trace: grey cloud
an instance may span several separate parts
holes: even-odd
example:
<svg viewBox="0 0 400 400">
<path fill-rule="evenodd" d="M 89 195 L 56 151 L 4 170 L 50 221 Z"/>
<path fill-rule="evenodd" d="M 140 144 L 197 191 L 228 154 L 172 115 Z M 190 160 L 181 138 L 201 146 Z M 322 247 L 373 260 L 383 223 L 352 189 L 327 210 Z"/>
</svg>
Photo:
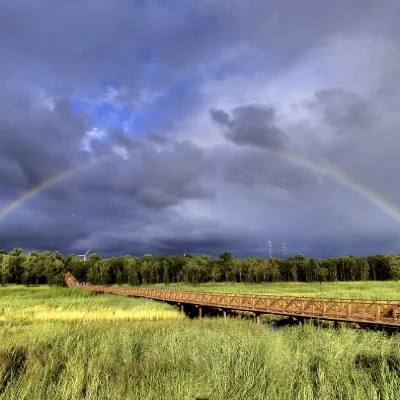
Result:
<svg viewBox="0 0 400 400">
<path fill-rule="evenodd" d="M 254 105 L 247 105 L 235 108 L 232 112 L 231 118 L 224 110 L 210 110 L 211 118 L 216 122 L 224 126 L 227 139 L 239 145 L 250 145 L 273 150 L 286 148 L 290 143 L 289 137 L 280 129 L 276 126 L 275 111 L 272 107 L 268 106 Z"/>
<path fill-rule="evenodd" d="M 167 82 L 176 80 L 180 70 L 189 68 L 193 63 L 207 61 L 220 54 L 222 50 L 243 43 L 248 43 L 266 54 L 262 61 L 273 58 L 279 68 L 298 57 L 303 52 L 336 30 L 347 31 L 355 28 L 357 22 L 361 30 L 366 25 L 372 30 L 374 21 L 369 17 L 382 8 L 373 1 L 356 2 L 327 4 L 313 0 L 297 3 L 290 1 L 246 1 L 233 3 L 227 0 L 196 2 L 179 1 L 168 4 L 158 1 L 137 2 L 84 0 L 78 3 L 67 2 L 55 8 L 49 0 L 33 0 L 29 2 L 1 2 L 0 7 L 0 41 L 5 62 L 0 65 L 0 71 L 12 80 L 27 79 L 64 91 L 73 84 L 82 84 L 90 91 L 90 86 L 104 80 L 115 81 L 122 80 L 132 99 L 137 97 L 137 90 L 142 87 L 162 87 Z M 309 17 L 312 10 L 314 24 L 304 24 Z M 138 59 L 147 60 L 145 64 L 138 62 Z"/>
<path fill-rule="evenodd" d="M 379 117 L 376 113 L 371 102 L 359 95 L 355 93 L 348 92 L 343 89 L 335 88 L 337 89 L 326 89 L 315 92 L 315 100 L 311 102 L 310 107 L 321 113 L 323 118 L 326 123 L 338 129 L 338 133 L 345 134 L 347 129 L 364 129 L 370 127 L 371 122 L 376 123 Z"/>
<path fill-rule="evenodd" d="M 143 163 L 143 171 L 142 180 L 145 185 L 147 182 L 153 185 L 153 190 L 162 191 L 168 196 L 163 199 L 186 198 L 201 198 L 213 196 L 213 189 L 206 184 L 204 179 L 210 172 L 210 168 L 206 163 L 203 151 L 201 148 L 187 141 L 175 143 L 171 148 L 160 152 L 152 151 L 145 151 L 140 155 Z"/>
<path fill-rule="evenodd" d="M 77 156 L 80 151 L 80 140 L 85 136 L 85 128 L 89 127 L 85 116 L 72 115 L 70 110 L 68 101 L 62 99 L 55 103 L 54 111 L 36 111 L 25 106 L 17 109 L 6 109 L 1 112 L 0 133 L 1 144 L 0 149 L 0 156 L 9 161 L 10 165 L 14 164 L 14 169 L 7 170 L 10 174 L 14 171 L 17 177 L 13 182 L 21 181 L 18 177 L 19 171 L 23 172 L 26 180 L 23 184 L 35 185 L 41 182 L 60 171 L 68 169 L 78 158 Z M 18 164 L 19 170 L 15 168 Z"/>
<path fill-rule="evenodd" d="M 168 4 L 160 1 L 139 2 L 96 0 L 61 3 L 56 7 L 48 0 L 0 1 L 0 101 L 0 208 L 46 179 L 92 158 L 111 154 L 114 146 L 124 147 L 131 156 L 127 160 L 118 156 L 83 169 L 41 192 L 0 220 L 0 247 L 81 252 L 87 245 L 104 255 L 138 254 L 161 251 L 169 254 L 189 252 L 218 254 L 226 249 L 241 256 L 267 253 L 266 239 L 271 235 L 277 255 L 281 239 L 286 241 L 289 255 L 300 251 L 311 256 L 392 251 L 398 247 L 397 224 L 383 219 L 374 207 L 334 182 L 317 184 L 317 175 L 278 158 L 263 150 L 293 150 L 292 141 L 299 137 L 308 153 L 328 158 L 356 179 L 396 203 L 400 201 L 396 176 L 399 150 L 398 123 L 393 112 L 400 97 L 396 81 L 398 54 L 379 60 L 382 80 L 368 97 L 331 83 L 329 74 L 310 78 L 300 87 L 322 81 L 326 89 L 317 91 L 306 108 L 312 114 L 302 128 L 294 123 L 295 138 L 281 122 L 272 106 L 248 103 L 229 91 L 215 94 L 238 106 L 230 110 L 223 102 L 210 112 L 217 136 L 220 129 L 227 139 L 238 146 L 196 146 L 197 136 L 186 142 L 176 139 L 184 111 L 177 118 L 173 111 L 182 108 L 194 115 L 191 129 L 197 128 L 195 104 L 201 94 L 197 89 L 204 79 L 225 79 L 237 73 L 263 77 L 273 84 L 275 76 L 292 69 L 305 54 L 314 62 L 313 49 L 338 35 L 345 39 L 355 34 L 368 32 L 378 38 L 398 41 L 397 2 L 389 0 L 384 8 L 375 1 L 334 2 L 277 0 L 232 2 L 228 0 L 179 1 Z M 134 137 L 112 126 L 112 121 L 99 121 L 108 136 L 90 141 L 93 155 L 81 149 L 82 138 L 99 122 L 76 111 L 73 99 L 97 99 L 108 85 L 125 88 L 115 96 L 115 107 L 130 107 L 133 112 L 150 109 L 157 94 L 180 82 L 193 96 L 183 107 L 181 98 L 161 113 L 153 112 L 150 133 Z M 321 133 L 334 131 L 333 140 L 314 147 L 314 118 L 322 121 Z M 42 101 L 48 96 L 54 100 L 54 110 L 46 109 Z M 369 79 L 370 65 L 365 65 L 362 73 Z M 395 121 L 389 128 L 384 125 L 390 117 Z M 337 75 L 341 74 L 341 61 L 337 59 Z M 355 212 L 364 223 L 353 222 Z M 288 194 L 284 202 L 280 200 L 280 193 Z"/>
<path fill-rule="evenodd" d="M 114 129 L 109 132 L 109 139 L 116 144 L 122 146 L 126 148 L 130 148 L 132 146 L 133 140 L 127 136 L 125 132 L 123 130 L 119 129 Z"/>
<path fill-rule="evenodd" d="M 147 139 L 157 144 L 163 144 L 161 145 L 170 144 L 172 139 L 167 136 L 163 136 L 159 134 L 155 133 L 149 133 L 151 134 L 147 135 Z"/>
<path fill-rule="evenodd" d="M 323 238 L 317 239 L 313 243 L 314 250 L 316 258 L 334 257 L 338 257 L 351 254 L 355 254 L 359 256 L 363 255 L 382 254 L 393 252 L 393 249 L 397 248 L 399 244 L 399 240 L 391 235 L 375 236 L 372 238 L 369 234 L 361 233 L 353 237 L 334 236 L 325 235 Z M 310 252 L 308 243 L 302 243 L 298 249 L 300 254 Z"/>
<path fill-rule="evenodd" d="M 318 127 L 319 132 L 315 131 L 316 142 L 308 144 L 310 150 L 313 146 L 315 152 L 333 162 L 339 162 L 344 156 L 348 158 L 350 154 L 356 152 L 361 145 L 373 139 L 377 132 L 381 131 L 385 121 L 385 117 L 377 105 L 381 106 L 381 103 L 372 101 L 362 95 L 339 88 L 331 88 L 316 91 L 312 98 L 303 100 L 299 106 L 313 113 L 315 120 L 322 122 Z M 293 128 L 298 136 L 306 135 L 315 130 L 308 122 L 303 122 Z M 320 144 L 319 137 L 323 137 L 327 130 L 331 138 L 327 144 Z"/>
<path fill-rule="evenodd" d="M 313 181 L 313 177 L 308 173 L 276 158 L 271 159 L 262 154 L 254 154 L 254 152 L 249 151 L 233 158 L 226 166 L 226 176 L 228 180 L 242 185 L 249 186 L 268 184 L 280 188 L 292 190 Z"/>
<path fill-rule="evenodd" d="M 211 109 L 210 112 L 211 118 L 216 122 L 227 127 L 230 125 L 231 121 L 230 115 L 226 112 L 222 110 Z"/>
<path fill-rule="evenodd" d="M 182 255 L 183 252 L 186 252 L 199 255 L 204 254 L 213 254 L 217 256 L 225 249 L 234 246 L 236 250 L 236 254 L 244 253 L 249 244 L 250 243 L 243 243 L 243 241 L 233 237 L 228 237 L 227 233 L 224 233 L 224 236 L 218 235 L 210 236 L 202 238 L 182 238 L 160 239 L 156 242 L 158 251 L 162 253 L 173 254 L 178 249 L 183 249 L 178 254 Z"/>
<path fill-rule="evenodd" d="M 325 89 L 317 92 L 314 98 L 309 104 L 310 109 L 322 118 L 327 127 L 333 128 L 335 135 L 329 145 L 320 149 L 323 156 L 345 170 L 350 171 L 350 175 L 366 185 L 390 196 L 391 191 L 396 191 L 394 172 L 398 163 L 395 153 L 400 152 L 398 128 L 395 115 L 398 113 L 394 109 L 385 107 L 385 103 L 378 96 L 374 102 L 358 94 L 349 92 L 343 89 Z M 395 119 L 394 122 L 387 122 Z"/>
<path fill-rule="evenodd" d="M 112 129 L 108 131 L 107 140 L 107 145 L 114 144 L 117 146 L 121 147 L 126 150 L 127 154 L 135 153 L 135 151 L 145 147 L 143 140 L 139 140 L 131 137 L 126 132 L 121 129 Z"/>
<path fill-rule="evenodd" d="M 141 203 L 146 205 L 150 207 L 159 208 L 163 208 L 168 206 L 177 202 L 177 198 L 169 195 L 158 189 L 153 187 L 145 187 L 141 189 L 136 195 L 136 199 Z"/>
<path fill-rule="evenodd" d="M 44 108 L 40 103 L 37 107 L 32 99 L 16 104 L 4 101 L 8 108 L 0 110 L 0 167 L 0 210 L 8 202 L 53 176 L 89 161 L 92 156 L 113 155 L 112 148 L 116 143 L 131 150 L 131 159 L 125 160 L 119 156 L 112 157 L 103 162 L 91 164 L 43 191 L 2 219 L 0 226 L 0 247 L 9 248 L 22 245 L 27 251 L 35 249 L 60 249 L 64 252 L 77 251 L 76 246 L 91 235 L 106 232 L 112 236 L 111 231 L 129 222 L 141 229 L 149 223 L 148 212 L 154 213 L 176 204 L 186 198 L 208 198 L 213 196 L 212 186 L 207 183 L 204 174 L 209 170 L 202 149 L 190 142 L 169 141 L 161 145 L 152 141 L 130 139 L 121 131 L 110 131 L 109 138 L 91 140 L 92 155 L 81 149 L 81 141 L 92 126 L 87 116 L 72 113 L 69 102 L 64 99 L 56 100 L 52 110 Z M 145 245 L 137 241 L 137 251 L 150 251 Z M 124 241 L 121 237 L 119 251 L 123 251 Z M 133 251 L 126 243 L 126 251 Z"/>
</svg>

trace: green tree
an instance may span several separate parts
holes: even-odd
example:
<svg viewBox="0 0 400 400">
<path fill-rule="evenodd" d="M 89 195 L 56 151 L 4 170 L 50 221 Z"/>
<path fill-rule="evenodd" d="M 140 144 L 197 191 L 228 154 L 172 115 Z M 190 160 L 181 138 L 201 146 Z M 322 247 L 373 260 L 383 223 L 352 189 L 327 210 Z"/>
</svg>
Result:
<svg viewBox="0 0 400 400">
<path fill-rule="evenodd" d="M 283 280 L 286 281 L 292 281 L 296 282 L 297 280 L 297 263 L 293 260 L 291 258 L 284 260 L 284 261 L 281 265 L 281 269 L 280 274 Z"/>
<path fill-rule="evenodd" d="M 37 279 L 44 283 L 43 280 L 49 285 L 61 284 L 63 276 L 64 268 L 64 263 L 61 254 L 58 252 L 45 252 L 40 255 L 41 263 L 41 267 L 37 274 L 38 274 Z"/>
<path fill-rule="evenodd" d="M 23 283 L 23 273 L 24 269 L 23 264 L 26 258 L 26 256 L 21 248 L 14 248 L 9 254 L 12 258 L 12 274 L 10 280 L 15 283 Z"/>
<path fill-rule="evenodd" d="M 140 262 L 141 272 L 141 279 L 144 284 L 151 284 L 155 283 L 156 279 L 156 269 L 157 263 L 153 256 L 150 254 L 146 254 L 141 258 Z"/>
<path fill-rule="evenodd" d="M 10 276 L 11 276 L 13 263 L 12 256 L 11 256 L 7 254 L 0 254 L 0 277 L 2 286 L 3 286 L 7 283 Z"/>
<path fill-rule="evenodd" d="M 368 261 L 366 257 L 359 257 L 357 260 L 357 280 L 368 280 L 369 278 L 369 273 L 370 267 Z"/>
<path fill-rule="evenodd" d="M 39 253 L 35 251 L 33 251 L 26 257 L 25 258 L 22 264 L 23 268 L 22 279 L 23 283 L 27 286 L 29 286 L 32 284 L 36 283 L 37 279 L 37 274 L 38 268 L 41 264 L 39 257 Z"/>
<path fill-rule="evenodd" d="M 223 277 L 226 282 L 229 282 L 233 277 L 235 269 L 236 258 L 233 254 L 226 252 L 222 252 L 219 259 L 220 266 L 220 270 Z"/>
<path fill-rule="evenodd" d="M 390 274 L 389 265 L 388 263 L 389 259 L 383 255 L 379 254 L 374 256 L 370 256 L 367 258 L 370 266 L 370 275 L 371 279 L 376 280 L 385 280 L 390 279 Z"/>
<path fill-rule="evenodd" d="M 386 256 L 388 261 L 389 271 L 389 275 L 390 279 L 398 281 L 400 278 L 400 255 L 391 253 Z"/>
<path fill-rule="evenodd" d="M 140 285 L 139 273 L 140 267 L 140 259 L 136 257 L 127 257 L 125 264 L 125 269 L 127 278 L 127 282 L 129 285 L 136 286 Z"/>
</svg>

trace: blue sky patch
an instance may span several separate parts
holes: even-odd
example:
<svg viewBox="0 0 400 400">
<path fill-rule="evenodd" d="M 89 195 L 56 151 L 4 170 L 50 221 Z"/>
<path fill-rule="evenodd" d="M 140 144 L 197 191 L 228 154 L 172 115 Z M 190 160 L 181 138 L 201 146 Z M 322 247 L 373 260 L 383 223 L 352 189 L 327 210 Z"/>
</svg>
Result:
<svg viewBox="0 0 400 400">
<path fill-rule="evenodd" d="M 93 120 L 93 125 L 103 130 L 112 129 L 125 129 L 127 134 L 136 135 L 146 134 L 150 130 L 154 129 L 166 123 L 176 121 L 177 119 L 184 118 L 187 113 L 195 104 L 198 99 L 199 80 L 193 79 L 187 79 L 173 85 L 161 95 L 155 98 L 153 102 L 135 108 L 133 101 L 131 107 L 122 105 L 116 101 L 114 104 L 109 100 L 99 101 L 93 101 L 74 99 L 71 100 L 72 112 L 79 114 L 86 113 L 90 115 Z M 107 87 L 111 87 L 108 83 Z"/>
</svg>

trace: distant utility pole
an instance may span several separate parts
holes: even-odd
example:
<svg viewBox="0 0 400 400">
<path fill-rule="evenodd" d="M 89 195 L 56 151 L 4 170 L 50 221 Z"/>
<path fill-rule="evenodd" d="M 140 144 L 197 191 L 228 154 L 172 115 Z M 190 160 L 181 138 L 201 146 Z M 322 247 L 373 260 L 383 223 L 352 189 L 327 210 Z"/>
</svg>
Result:
<svg viewBox="0 0 400 400">
<path fill-rule="evenodd" d="M 286 245 L 283 241 L 282 246 L 282 254 L 283 258 L 285 258 L 287 254 L 286 249 Z"/>
<path fill-rule="evenodd" d="M 272 243 L 270 239 L 268 240 L 269 252 L 269 258 L 272 258 Z"/>
</svg>

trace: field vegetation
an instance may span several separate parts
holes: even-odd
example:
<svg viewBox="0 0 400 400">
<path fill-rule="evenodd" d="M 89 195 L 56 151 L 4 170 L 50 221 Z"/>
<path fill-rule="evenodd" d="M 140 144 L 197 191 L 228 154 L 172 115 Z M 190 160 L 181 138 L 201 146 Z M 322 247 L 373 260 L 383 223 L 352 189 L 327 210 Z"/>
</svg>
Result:
<svg viewBox="0 0 400 400">
<path fill-rule="evenodd" d="M 173 319 L 182 319 L 183 315 L 179 313 L 177 309 L 167 304 L 144 299 L 132 299 L 115 296 L 95 296 L 90 292 L 77 289 L 69 290 L 58 287 L 50 287 L 44 286 L 28 288 L 14 285 L 0 289 L 0 322 L 23 321 L 84 321 L 101 321 Z"/>
<path fill-rule="evenodd" d="M 7 287 L 0 289 L 0 308 L 3 317 L 0 323 L 0 399 L 150 399 L 207 399 L 211 400 L 228 399 L 397 399 L 400 391 L 400 338 L 379 332 L 361 332 L 344 328 L 335 329 L 306 324 L 302 327 L 287 327 L 274 331 L 265 323 L 261 329 L 253 322 L 242 319 L 216 319 L 188 320 L 170 306 L 150 301 L 111 296 L 96 296 L 80 289 Z M 130 318 L 119 318 L 117 310 L 131 312 L 146 310 L 147 317 L 141 314 L 141 320 Z M 76 318 L 46 318 L 44 314 L 61 315 L 66 312 Z M 47 309 L 43 314 L 30 319 L 30 313 L 39 307 Z M 82 318 L 81 312 L 86 312 L 86 318 Z"/>
</svg>

